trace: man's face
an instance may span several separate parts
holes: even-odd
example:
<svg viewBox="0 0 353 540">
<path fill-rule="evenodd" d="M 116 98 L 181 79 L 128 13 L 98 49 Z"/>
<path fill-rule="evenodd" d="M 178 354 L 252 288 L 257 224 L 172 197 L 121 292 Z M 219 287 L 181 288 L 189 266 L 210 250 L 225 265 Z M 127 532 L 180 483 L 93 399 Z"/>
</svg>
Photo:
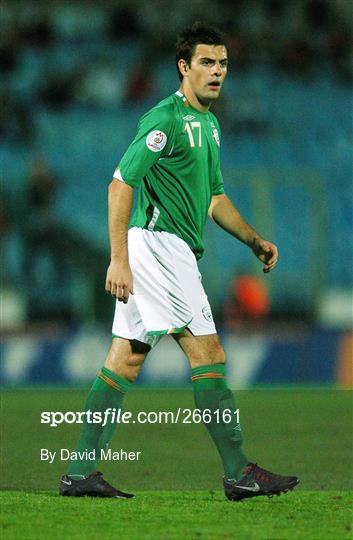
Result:
<svg viewBox="0 0 353 540">
<path fill-rule="evenodd" d="M 220 93 L 221 88 L 227 73 L 227 68 L 228 60 L 226 47 L 223 45 L 215 45 L 197 44 L 189 66 L 184 76 L 184 80 L 188 85 L 198 99 L 200 103 L 207 104 L 218 98 Z"/>
</svg>

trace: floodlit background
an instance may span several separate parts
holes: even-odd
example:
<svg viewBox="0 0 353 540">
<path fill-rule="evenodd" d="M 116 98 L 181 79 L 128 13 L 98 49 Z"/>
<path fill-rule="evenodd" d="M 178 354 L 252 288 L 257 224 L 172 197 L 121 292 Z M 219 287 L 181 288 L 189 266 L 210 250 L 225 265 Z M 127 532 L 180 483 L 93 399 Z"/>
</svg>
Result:
<svg viewBox="0 0 353 540">
<path fill-rule="evenodd" d="M 114 304 L 104 291 L 105 272 L 109 261 L 107 226 L 107 187 L 117 164 L 135 134 L 138 118 L 155 103 L 178 89 L 179 83 L 174 63 L 174 42 L 179 31 L 197 18 L 218 26 L 227 35 L 230 63 L 228 76 L 222 96 L 214 109 L 222 128 L 222 160 L 226 191 L 244 216 L 263 236 L 279 245 L 280 264 L 270 276 L 263 276 L 260 264 L 248 249 L 209 222 L 205 231 L 206 254 L 200 264 L 214 316 L 229 358 L 228 371 L 232 387 L 244 387 L 253 383 L 351 383 L 352 309 L 352 101 L 353 63 L 351 3 L 347 0 L 251 0 L 107 1 L 100 3 L 85 1 L 15 1 L 3 1 L 1 10 L 0 65 L 1 76 L 0 151 L 3 195 L 0 210 L 2 325 L 2 376 L 4 384 L 85 383 L 90 381 L 107 353 Z M 190 379 L 187 365 L 171 338 L 165 338 L 148 360 L 139 381 L 146 384 L 184 384 Z"/>
</svg>

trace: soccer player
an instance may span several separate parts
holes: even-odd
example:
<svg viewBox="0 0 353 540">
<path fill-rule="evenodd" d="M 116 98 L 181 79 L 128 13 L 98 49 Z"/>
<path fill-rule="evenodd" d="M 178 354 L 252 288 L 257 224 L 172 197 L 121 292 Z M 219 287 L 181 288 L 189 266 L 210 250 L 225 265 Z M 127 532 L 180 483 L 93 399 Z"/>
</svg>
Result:
<svg viewBox="0 0 353 540">
<path fill-rule="evenodd" d="M 164 334 L 171 334 L 189 359 L 196 407 L 202 411 L 211 410 L 211 421 L 205 424 L 222 460 L 225 474 L 223 482 L 226 498 L 233 500 L 262 495 L 272 495 L 291 490 L 299 482 L 295 476 L 287 477 L 268 472 L 248 460 L 242 446 L 242 435 L 233 394 L 227 387 L 225 368 L 225 354 L 218 337 L 197 264 L 204 251 L 202 237 L 207 215 L 227 232 L 248 246 L 263 264 L 263 272 L 268 273 L 275 267 L 278 256 L 277 246 L 260 236 L 241 216 L 225 193 L 220 165 L 220 129 L 217 119 L 208 109 L 219 96 L 227 73 L 227 50 L 222 37 L 214 28 L 196 23 L 181 34 L 176 47 L 176 64 L 181 84 L 179 90 L 159 103 L 140 119 L 137 135 L 120 161 L 109 188 L 109 224 L 111 259 L 106 278 L 106 291 L 116 299 L 112 346 L 88 396 L 86 410 L 103 411 L 110 407 L 117 409 L 122 407 L 124 395 L 138 375 L 148 351 L 157 344 Z M 60 494 L 70 496 L 133 497 L 112 487 L 96 470 L 96 461 L 81 459 L 70 463 L 69 472 L 61 479 Z M 77 447 L 77 452 L 92 451 L 98 456 L 112 438 L 115 424 L 102 425 L 85 423 Z M 134 215 L 130 218 L 134 189 L 139 188 L 139 197 Z M 231 421 L 223 421 L 225 409 L 231 412 Z"/>
</svg>

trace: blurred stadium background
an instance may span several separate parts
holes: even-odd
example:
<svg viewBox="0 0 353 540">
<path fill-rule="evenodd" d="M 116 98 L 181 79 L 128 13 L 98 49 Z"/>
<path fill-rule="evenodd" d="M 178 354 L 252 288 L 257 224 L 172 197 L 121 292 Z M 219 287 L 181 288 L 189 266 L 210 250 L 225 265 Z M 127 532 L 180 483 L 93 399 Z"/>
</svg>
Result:
<svg viewBox="0 0 353 540">
<path fill-rule="evenodd" d="M 245 387 L 254 383 L 352 384 L 352 292 L 353 288 L 352 193 L 352 88 L 353 78 L 352 7 L 351 0 L 181 0 L 172 3 L 162 0 L 138 1 L 4 1 L 1 8 L 0 64 L 1 77 L 0 144 L 2 199 L 0 210 L 2 353 L 1 377 L 5 385 L 89 383 L 107 353 L 114 304 L 104 291 L 105 272 L 109 261 L 106 209 L 107 188 L 117 163 L 133 137 L 139 116 L 178 87 L 173 48 L 176 35 L 184 26 L 199 18 L 216 25 L 226 33 L 229 45 L 230 69 L 222 97 L 214 110 L 222 126 L 222 159 L 226 190 L 242 213 L 263 235 L 279 245 L 280 263 L 271 276 L 262 276 L 261 267 L 248 250 L 209 223 L 206 232 L 206 254 L 200 265 L 213 310 L 229 359 L 229 375 L 232 387 Z M 188 380 L 188 367 L 171 339 L 166 337 L 151 355 L 140 378 L 140 383 L 183 385 Z"/>
</svg>

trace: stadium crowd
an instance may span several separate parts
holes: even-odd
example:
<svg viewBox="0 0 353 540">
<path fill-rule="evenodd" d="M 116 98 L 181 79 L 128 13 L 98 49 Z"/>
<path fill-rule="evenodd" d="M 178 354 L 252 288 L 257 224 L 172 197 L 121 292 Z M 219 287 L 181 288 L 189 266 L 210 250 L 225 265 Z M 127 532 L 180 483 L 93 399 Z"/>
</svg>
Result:
<svg viewBox="0 0 353 540">
<path fill-rule="evenodd" d="M 54 6 L 36 3 L 37 9 L 31 9 L 30 4 L 18 10 L 13 3 L 3 3 L 0 43 L 0 70 L 4 84 L 1 96 L 1 137 L 9 136 L 13 140 L 30 143 L 30 114 L 23 104 L 24 87 L 17 81 L 23 70 L 23 62 L 41 58 L 55 48 L 62 47 L 62 54 L 66 55 L 68 46 L 73 51 L 74 62 L 48 65 L 47 75 L 44 79 L 40 71 L 33 69 L 30 83 L 26 88 L 26 97 L 31 104 L 41 103 L 51 107 L 64 107 L 73 103 L 104 107 L 144 99 L 153 93 L 153 70 L 158 61 L 172 54 L 175 33 L 188 22 L 207 13 L 212 13 L 212 19 L 224 32 L 228 40 L 230 61 L 237 71 L 246 70 L 255 65 L 267 64 L 292 75 L 309 78 L 318 66 L 327 67 L 343 84 L 353 81 L 353 51 L 351 32 L 350 2 L 337 0 L 219 0 L 216 8 L 210 0 L 179 1 L 172 4 L 163 0 L 151 2 L 108 2 L 100 6 L 87 1 L 73 5 L 57 2 Z M 115 49 L 109 55 L 109 45 L 123 44 L 140 46 L 140 60 L 121 71 Z M 89 44 L 93 53 L 87 62 L 81 47 L 84 43 Z M 173 20 L 173 24 L 165 24 L 165 20 Z"/>
<path fill-rule="evenodd" d="M 0 152 L 4 150 L 5 162 L 4 198 L 1 208 L 1 245 L 4 258 L 5 282 L 12 285 L 22 281 L 29 250 L 33 255 L 29 270 L 30 313 L 42 310 L 41 317 L 46 317 L 53 298 L 48 283 L 61 283 L 63 292 L 57 305 L 52 306 L 53 317 L 67 315 L 66 307 L 69 287 L 66 280 L 71 270 L 57 263 L 63 248 L 60 242 L 64 235 L 69 236 L 66 225 L 56 207 L 57 197 L 67 189 L 43 143 L 53 131 L 49 122 L 45 123 L 46 114 L 70 115 L 72 110 L 97 111 L 97 129 L 107 121 L 103 111 L 117 111 L 121 119 L 128 107 L 130 118 L 132 107 L 145 111 L 169 91 L 170 72 L 163 71 L 166 64 L 170 67 L 177 32 L 193 20 L 208 18 L 225 33 L 229 45 L 230 75 L 224 93 L 215 111 L 221 122 L 222 131 L 240 139 L 244 135 L 245 154 L 253 154 L 253 140 L 245 137 L 260 137 L 261 150 L 264 139 L 274 137 L 283 148 L 283 136 L 290 132 L 301 138 L 300 132 L 287 126 L 283 120 L 275 122 L 270 112 L 264 110 L 262 89 L 244 84 L 236 87 L 236 106 L 234 98 L 235 78 L 263 69 L 274 74 L 275 80 L 298 81 L 309 87 L 318 72 L 327 74 L 338 88 L 348 88 L 353 80 L 352 20 L 349 1 L 342 0 L 201 0 L 170 2 L 155 0 L 146 3 L 139 0 L 97 3 L 83 0 L 74 4 L 58 1 L 53 4 L 39 1 L 23 3 L 3 2 L 0 32 L 0 71 L 3 85 L 0 94 Z M 340 152 L 349 145 L 349 136 L 337 125 L 334 132 L 336 146 L 327 139 L 324 121 L 314 141 L 320 154 L 325 145 Z M 13 179 L 18 177 L 17 168 L 11 166 L 22 159 L 25 178 L 15 185 Z M 86 160 L 89 156 L 87 141 L 80 141 L 80 148 L 85 148 Z M 78 257 L 86 266 L 87 249 Z M 67 129 L 78 127 L 80 120 L 75 118 Z M 77 255 L 73 237 L 68 250 Z M 69 163 L 74 181 L 79 177 Z M 298 122 L 304 126 L 305 117 L 298 115 Z M 293 144 L 289 140 L 288 147 L 292 153 Z M 282 110 L 288 109 L 288 104 L 282 103 Z M 44 273 L 37 268 L 47 268 Z M 38 278 L 38 273 L 47 279 Z M 278 95 L 286 93 L 280 89 Z"/>
</svg>

